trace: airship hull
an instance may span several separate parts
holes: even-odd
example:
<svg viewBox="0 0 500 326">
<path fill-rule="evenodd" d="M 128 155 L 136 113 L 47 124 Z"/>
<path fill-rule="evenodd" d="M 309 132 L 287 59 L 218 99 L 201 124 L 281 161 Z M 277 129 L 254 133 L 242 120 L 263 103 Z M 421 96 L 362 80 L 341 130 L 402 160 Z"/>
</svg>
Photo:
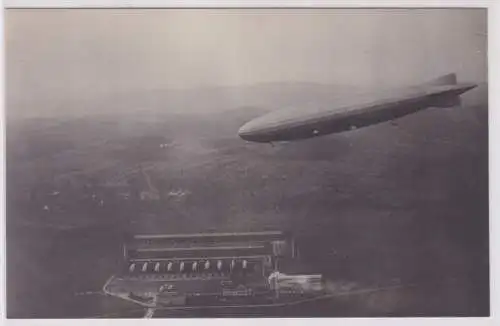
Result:
<svg viewBox="0 0 500 326">
<path fill-rule="evenodd" d="M 459 105 L 459 95 L 477 86 L 472 84 L 435 85 L 425 84 L 418 87 L 413 87 L 400 91 L 396 91 L 383 95 L 371 94 L 357 98 L 352 98 L 327 110 L 301 111 L 276 111 L 253 120 L 244 125 L 239 131 L 239 136 L 243 139 L 255 142 L 264 142 L 287 141 L 303 139 L 352 130 L 396 119 L 430 107 L 447 107 Z M 441 76 L 447 78 L 454 75 Z"/>
</svg>

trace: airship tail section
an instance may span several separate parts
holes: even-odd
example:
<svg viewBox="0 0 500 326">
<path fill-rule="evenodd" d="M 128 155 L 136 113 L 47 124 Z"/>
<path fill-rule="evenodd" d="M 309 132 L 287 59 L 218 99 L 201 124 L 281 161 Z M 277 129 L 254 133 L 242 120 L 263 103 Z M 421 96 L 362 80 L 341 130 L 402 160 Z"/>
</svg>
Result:
<svg viewBox="0 0 500 326">
<path fill-rule="evenodd" d="M 455 73 L 451 73 L 439 77 L 430 81 L 429 81 L 423 85 L 434 86 L 452 85 L 456 85 L 457 83 L 457 78 Z"/>
<path fill-rule="evenodd" d="M 457 77 L 455 73 L 451 73 L 438 77 L 422 85 L 428 87 L 433 90 L 433 86 L 435 87 L 450 87 L 449 91 L 441 93 L 441 94 L 434 96 L 430 106 L 440 108 L 445 108 L 456 107 L 461 105 L 461 100 L 460 95 L 470 89 L 475 87 L 476 85 L 457 84 Z"/>
<path fill-rule="evenodd" d="M 459 106 L 461 105 L 461 100 L 459 95 L 454 94 L 450 94 L 448 95 L 444 95 L 439 97 L 435 100 L 433 101 L 432 105 L 433 107 L 442 108 L 447 108 Z"/>
</svg>

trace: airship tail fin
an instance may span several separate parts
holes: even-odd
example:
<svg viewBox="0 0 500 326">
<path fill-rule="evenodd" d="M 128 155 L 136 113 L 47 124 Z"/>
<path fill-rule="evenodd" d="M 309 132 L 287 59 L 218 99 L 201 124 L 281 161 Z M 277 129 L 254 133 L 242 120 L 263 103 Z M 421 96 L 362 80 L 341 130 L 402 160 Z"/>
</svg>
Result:
<svg viewBox="0 0 500 326">
<path fill-rule="evenodd" d="M 435 86 L 450 85 L 456 85 L 457 83 L 457 78 L 455 73 L 451 73 L 439 77 L 429 81 L 423 85 Z"/>
<path fill-rule="evenodd" d="M 454 93 L 442 95 L 435 98 L 432 104 L 433 107 L 446 108 L 453 107 L 461 105 L 461 101 L 460 96 Z M 453 85 L 457 85 L 457 78 L 455 73 L 450 73 L 431 80 L 424 84 L 426 86 L 438 86 Z"/>
</svg>

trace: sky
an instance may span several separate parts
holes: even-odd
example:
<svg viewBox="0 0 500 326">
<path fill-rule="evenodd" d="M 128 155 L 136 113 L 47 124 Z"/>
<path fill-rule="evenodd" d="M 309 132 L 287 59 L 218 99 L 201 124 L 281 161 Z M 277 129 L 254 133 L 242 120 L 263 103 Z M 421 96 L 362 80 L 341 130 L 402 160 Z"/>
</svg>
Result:
<svg viewBox="0 0 500 326">
<path fill-rule="evenodd" d="M 294 81 L 368 86 L 418 83 L 449 72 L 456 72 L 460 80 L 482 82 L 487 80 L 487 13 L 484 9 L 242 9 L 8 9 L 5 14 L 6 26 L 6 90 L 8 99 L 13 100 L 27 96 L 40 99 L 62 96 L 81 97 L 110 92 L 213 86 L 236 86 L 269 82 Z"/>
</svg>

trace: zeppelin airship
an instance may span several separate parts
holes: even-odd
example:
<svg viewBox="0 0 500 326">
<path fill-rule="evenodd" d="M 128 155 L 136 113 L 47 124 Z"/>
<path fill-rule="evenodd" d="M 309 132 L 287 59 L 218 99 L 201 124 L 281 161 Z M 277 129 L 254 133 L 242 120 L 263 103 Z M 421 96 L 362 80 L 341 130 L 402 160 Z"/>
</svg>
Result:
<svg viewBox="0 0 500 326">
<path fill-rule="evenodd" d="M 460 106 L 460 95 L 476 87 L 476 84 L 468 83 L 457 83 L 456 74 L 452 73 L 437 78 L 419 85 L 370 93 L 364 93 L 335 100 L 328 108 L 317 107 L 312 109 L 278 109 L 248 122 L 239 129 L 238 134 L 244 140 L 256 142 L 267 142 L 288 141 L 311 138 L 329 134 L 342 132 L 394 120 L 413 113 L 432 107 L 442 108 Z"/>
</svg>

